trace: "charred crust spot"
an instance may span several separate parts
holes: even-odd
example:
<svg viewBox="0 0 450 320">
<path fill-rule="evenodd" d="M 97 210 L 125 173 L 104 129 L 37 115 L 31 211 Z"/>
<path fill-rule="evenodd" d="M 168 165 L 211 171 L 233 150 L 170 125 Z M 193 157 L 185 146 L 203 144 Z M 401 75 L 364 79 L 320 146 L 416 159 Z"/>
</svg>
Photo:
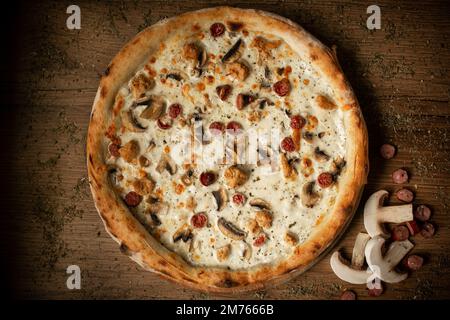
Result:
<svg viewBox="0 0 450 320">
<path fill-rule="evenodd" d="M 316 250 L 320 250 L 322 247 L 322 245 L 318 243 L 316 243 L 315 242 L 314 247 Z"/>
<path fill-rule="evenodd" d="M 164 267 L 167 266 L 167 262 L 164 260 L 159 260 L 158 263 L 162 266 Z"/>
<path fill-rule="evenodd" d="M 93 160 L 92 154 L 90 154 L 89 157 L 89 161 L 92 166 L 94 165 Z"/>
<path fill-rule="evenodd" d="M 157 271 L 165 275 L 166 276 L 171 277 L 171 274 L 164 270 L 159 270 Z"/>
<path fill-rule="evenodd" d="M 310 56 L 311 60 L 315 61 L 316 59 L 317 61 L 318 57 L 316 54 L 311 54 Z"/>
<path fill-rule="evenodd" d="M 182 277 L 183 280 L 191 283 L 195 283 L 196 282 L 191 279 L 186 277 Z"/>
<path fill-rule="evenodd" d="M 230 279 L 226 279 L 218 283 L 217 284 L 218 287 L 230 288 L 235 287 L 239 285 L 238 283 Z"/>
<path fill-rule="evenodd" d="M 227 23 L 228 27 L 230 30 L 231 31 L 238 31 L 243 28 L 244 24 L 240 22 L 230 21 L 228 22 Z"/>
<path fill-rule="evenodd" d="M 108 76 L 110 73 L 112 65 L 111 65 L 107 67 L 104 72 L 104 76 Z"/>
<path fill-rule="evenodd" d="M 353 209 L 354 208 L 350 205 L 345 207 L 344 206 L 343 210 L 347 216 L 348 215 L 351 214 L 351 213 Z"/>
<path fill-rule="evenodd" d="M 119 247 L 120 252 L 128 256 L 130 256 L 132 253 L 127 245 L 123 243 L 121 243 Z"/>
<path fill-rule="evenodd" d="M 107 93 L 107 89 L 104 85 L 101 89 L 100 94 L 103 99 L 106 95 Z"/>
</svg>

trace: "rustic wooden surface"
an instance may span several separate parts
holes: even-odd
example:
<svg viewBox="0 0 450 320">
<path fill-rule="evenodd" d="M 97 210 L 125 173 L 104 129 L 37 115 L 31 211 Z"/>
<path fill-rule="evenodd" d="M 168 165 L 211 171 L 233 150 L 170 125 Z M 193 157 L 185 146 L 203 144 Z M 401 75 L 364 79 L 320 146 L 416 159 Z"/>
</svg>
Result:
<svg viewBox="0 0 450 320">
<path fill-rule="evenodd" d="M 222 4 L 218 1 L 189 1 L 115 2 L 76 2 L 81 8 L 82 30 L 70 31 L 65 26 L 67 2 L 33 2 L 17 5 L 16 11 L 4 12 L 8 23 L 2 30 L 10 44 L 2 70 L 1 100 L 2 178 L 0 232 L 2 236 L 2 276 L 12 295 L 19 298 L 56 298 L 69 299 L 88 298 L 165 299 L 170 298 L 203 299 L 210 298 L 269 299 L 336 299 L 343 288 L 352 288 L 361 300 L 369 298 L 364 286 L 349 285 L 341 281 L 331 272 L 328 255 L 304 275 L 283 285 L 264 291 L 228 296 L 207 294 L 182 288 L 143 270 L 121 253 L 116 243 L 107 235 L 97 214 L 87 186 L 84 148 L 90 110 L 102 71 L 125 43 L 139 31 L 163 18 L 191 10 Z M 298 22 L 327 45 L 337 45 L 339 58 L 360 100 L 369 129 L 371 170 L 363 201 L 376 189 L 396 190 L 389 175 L 397 167 L 407 167 L 412 177 L 408 186 L 416 192 L 416 203 L 425 203 L 433 208 L 433 220 L 439 228 L 434 238 L 427 240 L 416 237 L 414 251 L 427 257 L 427 265 L 404 282 L 388 286 L 383 297 L 387 299 L 415 299 L 450 298 L 450 232 L 449 228 L 450 182 L 449 32 L 448 3 L 429 1 L 376 1 L 382 11 L 382 30 L 369 31 L 365 26 L 367 2 L 361 1 L 261 1 L 243 0 L 226 3 L 272 11 Z M 338 245 L 349 255 L 357 233 L 363 230 L 361 205 L 354 220 Z M 72 264 L 80 265 L 82 273 L 82 290 L 66 289 L 66 267 Z M 398 146 L 398 156 L 390 161 L 381 161 L 377 151 L 382 142 L 391 142 Z"/>
</svg>

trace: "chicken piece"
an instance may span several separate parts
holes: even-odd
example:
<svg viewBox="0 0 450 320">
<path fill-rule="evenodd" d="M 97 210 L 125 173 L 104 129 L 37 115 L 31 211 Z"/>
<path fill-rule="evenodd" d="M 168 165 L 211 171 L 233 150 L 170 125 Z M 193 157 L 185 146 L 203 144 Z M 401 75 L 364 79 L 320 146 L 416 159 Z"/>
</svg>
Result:
<svg viewBox="0 0 450 320">
<path fill-rule="evenodd" d="M 295 169 L 289 163 L 285 154 L 283 152 L 280 156 L 281 165 L 284 177 L 287 179 L 294 180 L 297 178 L 297 173 Z"/>
<path fill-rule="evenodd" d="M 246 172 L 239 168 L 235 165 L 233 165 L 225 170 L 224 175 L 226 182 L 229 187 L 234 188 L 241 186 L 248 180 L 249 176 Z"/>
<path fill-rule="evenodd" d="M 244 81 L 247 77 L 249 74 L 249 69 L 245 64 L 238 62 L 234 62 L 232 63 L 227 65 L 227 73 L 237 80 Z"/>
<path fill-rule="evenodd" d="M 150 194 L 153 190 L 155 186 L 155 182 L 150 179 L 146 177 L 134 181 L 132 184 L 134 191 L 143 196 Z"/>
<path fill-rule="evenodd" d="M 248 229 L 251 234 L 259 234 L 261 232 L 261 228 L 256 219 L 252 219 L 248 221 L 247 227 Z"/>
<path fill-rule="evenodd" d="M 291 232 L 287 232 L 285 236 L 285 240 L 289 245 L 294 246 L 298 243 L 298 239 L 297 236 L 296 236 L 292 233 Z"/>
<path fill-rule="evenodd" d="M 119 153 L 122 158 L 127 162 L 131 163 L 132 161 L 136 159 L 140 151 L 139 145 L 137 141 L 133 140 L 131 140 L 122 147 L 119 149 Z"/>
<path fill-rule="evenodd" d="M 199 52 L 199 47 L 193 43 L 188 43 L 183 46 L 183 57 L 188 60 L 196 60 L 198 57 L 200 50 Z"/>
<path fill-rule="evenodd" d="M 262 227 L 263 228 L 270 228 L 272 225 L 273 218 L 271 214 L 267 211 L 264 210 L 256 212 L 255 217 L 256 222 L 257 220 L 258 225 Z"/>
<path fill-rule="evenodd" d="M 216 253 L 217 255 L 217 259 L 221 262 L 225 261 L 229 256 L 231 252 L 231 245 L 229 244 L 227 245 L 217 249 Z"/>
<path fill-rule="evenodd" d="M 134 98 L 137 99 L 143 97 L 145 94 L 145 92 L 152 88 L 155 82 L 144 74 L 140 73 L 132 79 L 131 83 L 131 87 L 130 89 L 132 93 Z"/>
</svg>

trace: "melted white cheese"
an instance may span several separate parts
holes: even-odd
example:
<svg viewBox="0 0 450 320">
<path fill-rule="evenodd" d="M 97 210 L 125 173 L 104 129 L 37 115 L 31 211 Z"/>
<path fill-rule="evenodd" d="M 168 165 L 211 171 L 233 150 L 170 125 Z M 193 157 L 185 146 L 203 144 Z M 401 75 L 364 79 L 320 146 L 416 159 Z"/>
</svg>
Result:
<svg viewBox="0 0 450 320">
<path fill-rule="evenodd" d="M 284 240 L 287 231 L 298 236 L 299 244 L 307 240 L 317 221 L 331 213 L 337 192 L 336 186 L 324 189 L 317 188 L 321 194 L 321 200 L 312 208 L 305 208 L 300 201 L 299 196 L 303 183 L 316 179 L 321 172 L 330 170 L 332 159 L 345 156 L 345 135 L 342 110 L 327 111 L 319 109 L 314 100 L 318 94 L 334 97 L 332 89 L 307 62 L 303 60 L 284 43 L 272 51 L 274 59 L 266 62 L 271 72 L 271 85 L 285 76 L 277 76 L 276 69 L 290 67 L 293 71 L 288 75 L 292 88 L 288 97 L 280 98 L 273 91 L 261 89 L 259 85 L 264 79 L 265 65 L 258 65 L 258 52 L 249 45 L 255 37 L 261 35 L 271 40 L 275 37 L 250 32 L 246 35 L 225 33 L 222 37 L 212 38 L 206 28 L 202 38 L 182 39 L 175 35 L 167 39 L 163 47 L 154 55 L 155 61 L 139 71 L 148 74 L 148 67 L 156 71 L 155 86 L 147 94 L 164 96 L 168 106 L 175 102 L 183 105 L 183 117 L 195 112 L 196 107 L 203 108 L 206 104 L 204 94 L 208 94 L 212 109 L 201 115 L 205 131 L 212 121 L 228 122 L 234 120 L 242 124 L 245 130 L 252 128 L 267 132 L 274 128 L 280 129 L 280 139 L 291 134 L 290 121 L 285 111 L 304 116 L 315 116 L 318 121 L 317 127 L 311 130 L 315 135 L 312 145 L 302 138 L 300 152 L 289 154 L 300 159 L 307 157 L 312 160 L 312 173 L 305 178 L 300 164 L 295 165 L 299 173 L 296 181 L 287 181 L 280 170 L 273 172 L 266 166 L 247 165 L 251 173 L 249 180 L 242 186 L 233 191 L 224 184 L 223 172 L 228 166 L 214 164 L 212 160 L 199 161 L 194 169 L 195 175 L 194 183 L 179 194 L 175 193 L 174 183 L 181 184 L 180 178 L 185 171 L 181 165 L 177 165 L 177 172 L 173 177 L 166 171 L 160 174 L 154 170 L 166 146 L 170 146 L 170 153 L 176 162 L 181 162 L 176 152 L 191 141 L 181 134 L 183 130 L 176 121 L 170 130 L 162 130 L 152 121 L 141 120 L 142 124 L 149 126 L 144 133 L 123 132 L 119 126 L 117 133 L 123 144 L 131 140 L 139 141 L 141 153 L 151 161 L 151 165 L 144 169 L 156 183 L 156 189 L 162 190 L 164 201 L 170 206 L 167 213 L 158 217 L 162 224 L 154 229 L 162 244 L 194 265 L 227 267 L 233 269 L 238 269 L 273 263 L 286 259 L 292 254 L 294 247 Z M 229 203 L 218 213 L 211 191 L 218 190 L 220 186 L 226 187 L 230 199 L 236 190 L 246 195 L 248 199 L 261 198 L 272 204 L 273 226 L 264 230 L 269 239 L 260 247 L 252 246 L 256 236 L 249 233 L 247 222 L 254 217 L 255 210 L 247 203 L 239 209 Z M 200 78 L 193 77 L 180 82 L 168 78 L 163 84 L 160 79 L 165 79 L 165 72 L 184 72 L 189 75 L 191 71 L 190 64 L 182 58 L 182 45 L 193 40 L 201 43 L 210 55 L 208 65 Z M 251 68 L 248 78 L 244 81 L 233 80 L 226 76 L 219 58 L 224 55 L 240 36 L 245 48 L 241 57 Z M 193 212 L 180 205 L 187 203 L 190 196 L 198 202 L 194 212 L 205 212 L 209 221 L 208 227 L 193 230 L 194 238 L 186 243 L 180 241 L 174 243 L 172 237 L 175 231 L 184 224 L 189 224 Z M 248 120 L 249 108 L 239 111 L 235 106 L 237 93 L 246 93 L 265 97 L 276 104 L 264 107 L 262 121 L 253 123 Z M 124 178 L 120 183 L 123 196 L 133 189 L 130 184 L 139 175 L 140 166 L 128 164 L 121 158 L 116 159 L 108 155 L 110 164 L 118 165 Z M 223 235 L 217 227 L 218 217 L 223 217 L 248 233 L 245 242 L 232 240 Z M 215 183 L 207 187 L 200 184 L 198 177 L 205 170 L 215 171 L 219 178 Z M 234 89 L 226 101 L 221 101 L 216 95 L 216 86 L 229 83 Z M 119 92 L 125 102 L 121 110 L 128 110 L 134 101 L 127 83 Z M 331 156 L 330 162 L 320 163 L 314 160 L 313 151 L 317 146 Z M 216 256 L 216 249 L 231 243 L 231 255 L 220 263 Z M 138 207 L 131 209 L 137 216 L 144 217 L 148 204 L 143 200 Z M 214 139 L 211 144 L 205 145 L 203 154 L 214 156 L 218 141 Z M 252 249 L 252 256 L 247 260 L 242 257 L 246 242 Z M 146 151 L 150 141 L 154 141 L 156 146 L 150 151 Z M 205 80 L 208 75 L 214 77 L 214 83 L 210 84 Z M 205 84 L 205 89 L 201 91 L 197 88 L 199 83 Z M 187 95 L 182 88 L 187 84 L 190 88 Z M 325 133 L 321 139 L 316 136 L 319 132 Z M 220 68 L 221 74 L 216 73 L 215 68 Z"/>
</svg>

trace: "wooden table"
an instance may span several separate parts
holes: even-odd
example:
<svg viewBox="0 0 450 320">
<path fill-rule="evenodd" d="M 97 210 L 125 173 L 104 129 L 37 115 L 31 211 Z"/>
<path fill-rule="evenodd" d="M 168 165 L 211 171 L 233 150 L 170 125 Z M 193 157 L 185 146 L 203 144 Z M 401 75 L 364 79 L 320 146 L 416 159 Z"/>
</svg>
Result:
<svg viewBox="0 0 450 320">
<path fill-rule="evenodd" d="M 1 113 L 1 135 L 3 139 L 1 174 L 3 181 L 1 222 L 2 246 L 2 276 L 16 298 L 102 298 L 152 299 L 181 298 L 187 299 L 228 298 L 182 288 L 143 270 L 121 253 L 117 245 L 106 233 L 94 207 L 86 179 L 85 152 L 86 134 L 91 107 L 101 74 L 109 62 L 125 43 L 139 31 L 163 18 L 191 10 L 221 4 L 217 1 L 191 1 L 115 2 L 98 2 L 76 1 L 81 9 L 81 30 L 70 31 L 66 27 L 66 4 L 59 2 L 18 4 L 15 11 L 5 12 L 8 24 L 3 31 L 11 49 L 6 52 L 6 64 L 2 66 Z M 340 1 L 251 1 L 227 1 L 226 3 L 272 11 L 298 22 L 327 45 L 337 45 L 339 59 L 359 98 L 369 129 L 371 170 L 363 201 L 374 191 L 383 188 L 396 191 L 389 174 L 397 167 L 406 167 L 411 174 L 409 186 L 416 194 L 415 204 L 424 203 L 433 208 L 432 220 L 438 227 L 436 237 L 427 241 L 416 236 L 414 252 L 426 255 L 426 265 L 403 283 L 387 286 L 384 299 L 415 299 L 450 298 L 450 232 L 449 228 L 450 182 L 449 32 L 448 3 L 429 1 L 376 1 L 381 8 L 382 29 L 370 31 L 366 28 L 366 8 L 370 3 L 355 0 L 347 4 Z M 368 299 L 365 286 L 350 285 L 341 281 L 331 272 L 328 255 L 308 272 L 294 280 L 270 290 L 232 296 L 241 299 L 335 299 L 345 287 L 356 291 L 360 299 Z M 355 218 L 336 248 L 341 247 L 349 254 L 357 233 L 363 230 L 361 204 Z M 67 290 L 66 285 L 66 267 L 73 264 L 79 265 L 82 273 L 82 290 Z M 398 148 L 398 154 L 393 160 L 384 161 L 379 157 L 378 148 L 384 142 L 394 143 Z"/>
</svg>

